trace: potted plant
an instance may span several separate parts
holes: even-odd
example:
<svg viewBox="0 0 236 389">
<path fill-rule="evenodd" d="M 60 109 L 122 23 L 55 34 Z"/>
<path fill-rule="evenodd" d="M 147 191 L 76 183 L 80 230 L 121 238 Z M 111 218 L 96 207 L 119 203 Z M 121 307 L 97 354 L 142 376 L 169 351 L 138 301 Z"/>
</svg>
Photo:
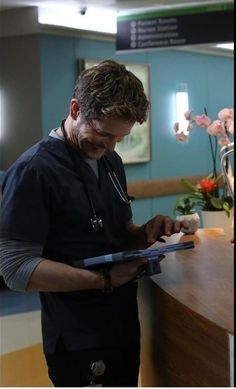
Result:
<svg viewBox="0 0 236 389">
<path fill-rule="evenodd" d="M 194 199 L 196 205 L 204 211 L 225 211 L 228 217 L 230 217 L 230 211 L 233 206 L 233 201 L 232 197 L 224 193 L 224 189 L 221 195 L 218 182 L 221 178 L 222 174 L 218 175 L 215 179 L 211 173 L 208 177 L 204 178 L 199 182 L 195 186 L 188 180 L 184 178 L 181 179 L 182 184 L 191 192 L 183 196 L 193 201 Z"/>
<path fill-rule="evenodd" d="M 195 202 L 194 202 L 186 195 L 184 195 L 177 199 L 174 210 L 175 214 L 178 213 L 176 219 L 180 221 L 184 220 L 189 222 L 189 226 L 186 230 L 186 228 L 182 228 L 182 232 L 186 234 L 192 234 L 196 232 L 200 226 L 200 218 L 198 214 L 195 209 Z"/>
<path fill-rule="evenodd" d="M 181 181 L 186 188 L 190 191 L 185 197 L 192 201 L 194 201 L 196 206 L 201 210 L 201 216 L 202 226 L 205 228 L 209 228 L 220 227 L 224 229 L 225 234 L 231 237 L 232 233 L 233 200 L 232 197 L 224 193 L 224 189 L 220 194 L 220 189 L 217 182 L 222 175 L 218 175 L 217 180 L 210 175 L 203 179 L 198 183 L 194 185 L 188 180 L 183 178 Z"/>
<path fill-rule="evenodd" d="M 219 111 L 217 120 L 212 120 L 207 114 L 206 108 L 204 108 L 204 114 L 200 115 L 194 115 L 192 111 L 185 112 L 184 116 L 187 121 L 187 125 L 186 129 L 180 127 L 178 122 L 174 126 L 176 139 L 180 142 L 185 142 L 195 126 L 205 128 L 209 139 L 212 162 L 212 173 L 196 184 L 195 186 L 188 180 L 184 178 L 181 180 L 183 184 L 189 192 L 186 196 L 191 200 L 195 202 L 197 207 L 201 210 L 201 214 L 202 226 L 206 228 L 223 227 L 226 233 L 232 234 L 233 203 L 233 199 L 229 192 L 227 182 L 222 186 L 218 184 L 223 175 L 218 173 L 216 167 L 219 154 L 218 146 L 221 146 L 220 153 L 223 147 L 226 148 L 233 144 L 234 130 L 234 109 L 230 108 L 224 108 Z M 230 161 L 226 159 L 225 164 L 227 173 L 233 183 L 233 170 Z"/>
<path fill-rule="evenodd" d="M 223 190 L 220 190 L 219 181 L 223 175 L 217 173 L 216 165 L 218 152 L 218 144 L 222 147 L 226 147 L 232 143 L 234 131 L 234 109 L 224 108 L 218 112 L 218 119 L 213 121 L 210 117 L 207 116 L 207 111 L 205 107 L 203 115 L 194 115 L 192 111 L 187 111 L 184 116 L 188 123 L 186 131 L 179 128 L 179 123 L 175 123 L 176 140 L 185 141 L 189 133 L 193 130 L 194 126 L 205 128 L 210 142 L 210 149 L 212 160 L 212 173 L 195 185 L 186 179 L 182 179 L 183 185 L 192 193 L 188 197 L 195 200 L 197 205 L 204 211 L 225 211 L 225 212 L 229 218 L 231 213 L 230 211 L 233 207 L 233 197 L 228 195 L 228 191 L 227 184 L 224 185 Z M 227 163 L 227 169 L 229 169 L 229 163 Z M 185 137 L 180 137 L 185 134 Z"/>
</svg>

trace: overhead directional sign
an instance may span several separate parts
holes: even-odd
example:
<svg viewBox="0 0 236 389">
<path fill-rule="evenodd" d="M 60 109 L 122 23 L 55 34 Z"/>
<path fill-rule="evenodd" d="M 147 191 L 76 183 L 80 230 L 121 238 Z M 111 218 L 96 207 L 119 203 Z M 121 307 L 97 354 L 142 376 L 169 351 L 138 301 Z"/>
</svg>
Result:
<svg viewBox="0 0 236 389">
<path fill-rule="evenodd" d="M 234 7 L 233 3 L 227 3 L 223 4 L 218 4 L 184 8 L 179 8 L 174 10 L 149 12 L 147 13 L 119 16 L 117 21 L 116 51 L 126 51 L 152 49 L 159 48 L 213 43 L 230 42 L 234 41 L 234 26 L 233 21 L 234 11 Z"/>
</svg>

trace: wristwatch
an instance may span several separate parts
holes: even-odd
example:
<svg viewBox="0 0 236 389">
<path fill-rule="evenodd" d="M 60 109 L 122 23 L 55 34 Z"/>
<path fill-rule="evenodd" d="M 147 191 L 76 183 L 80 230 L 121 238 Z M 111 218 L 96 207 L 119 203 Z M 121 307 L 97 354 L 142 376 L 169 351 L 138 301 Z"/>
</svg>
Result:
<svg viewBox="0 0 236 389">
<path fill-rule="evenodd" d="M 110 272 L 110 268 L 108 266 L 104 266 L 101 270 L 101 272 L 103 279 L 104 284 L 102 290 L 105 293 L 109 293 L 113 291 L 113 288 L 111 280 Z"/>
</svg>

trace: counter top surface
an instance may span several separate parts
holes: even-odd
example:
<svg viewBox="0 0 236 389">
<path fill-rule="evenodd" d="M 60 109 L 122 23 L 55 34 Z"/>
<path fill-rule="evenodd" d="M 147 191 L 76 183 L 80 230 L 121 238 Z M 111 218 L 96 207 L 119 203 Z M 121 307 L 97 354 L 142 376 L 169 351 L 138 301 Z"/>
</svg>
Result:
<svg viewBox="0 0 236 389">
<path fill-rule="evenodd" d="M 234 330 L 233 314 L 234 308 L 234 254 L 233 246 L 224 234 L 222 229 L 218 228 L 216 229 L 199 229 L 194 235 L 175 234 L 166 239 L 166 243 L 156 243 L 151 247 L 158 247 L 162 245 L 186 241 L 193 240 L 195 245 L 193 249 L 184 250 L 168 253 L 161 263 L 162 273 L 151 277 L 152 281 L 154 282 L 167 293 L 192 310 L 229 332 L 233 334 Z"/>
</svg>

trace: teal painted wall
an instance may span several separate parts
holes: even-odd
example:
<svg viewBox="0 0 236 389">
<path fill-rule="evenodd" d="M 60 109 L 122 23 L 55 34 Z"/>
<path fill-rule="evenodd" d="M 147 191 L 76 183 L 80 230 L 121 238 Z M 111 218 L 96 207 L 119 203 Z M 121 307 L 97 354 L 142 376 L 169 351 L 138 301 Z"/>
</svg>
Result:
<svg viewBox="0 0 236 389">
<path fill-rule="evenodd" d="M 172 50 L 163 50 L 126 54 L 119 54 L 115 52 L 115 43 L 102 41 L 49 35 L 41 37 L 41 73 L 43 134 L 45 135 L 53 128 L 58 126 L 62 118 L 68 114 L 69 102 L 72 94 L 77 72 L 77 59 L 81 58 L 104 59 L 111 58 L 120 62 L 139 63 L 148 64 L 150 69 L 151 132 L 151 162 L 124 166 L 129 181 L 192 175 L 211 172 L 211 163 L 209 142 L 204 129 L 194 129 L 187 144 L 177 144 L 174 137 L 173 126 L 175 119 L 174 103 L 175 93 L 180 83 L 187 83 L 189 95 L 189 106 L 196 113 L 202 113 L 205 106 L 211 119 L 215 119 L 218 111 L 224 107 L 233 107 L 233 58 Z M 133 204 L 134 221 L 141 224 L 157 213 L 173 216 L 173 206 L 175 202 L 176 196 L 167 196 L 144 200 L 136 200 Z"/>
</svg>

